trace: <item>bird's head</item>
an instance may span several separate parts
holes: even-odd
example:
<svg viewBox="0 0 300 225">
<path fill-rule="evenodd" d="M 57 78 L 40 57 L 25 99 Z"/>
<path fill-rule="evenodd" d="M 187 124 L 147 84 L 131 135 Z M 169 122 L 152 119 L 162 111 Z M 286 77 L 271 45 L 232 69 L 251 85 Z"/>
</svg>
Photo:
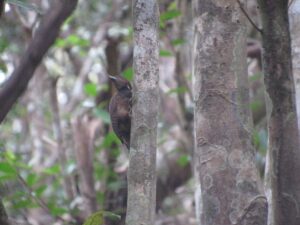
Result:
<svg viewBox="0 0 300 225">
<path fill-rule="evenodd" d="M 130 82 L 124 78 L 120 76 L 109 76 L 110 80 L 111 79 L 119 93 L 123 94 L 127 96 L 128 95 L 130 95 L 131 98 L 131 94 L 132 88 Z"/>
</svg>

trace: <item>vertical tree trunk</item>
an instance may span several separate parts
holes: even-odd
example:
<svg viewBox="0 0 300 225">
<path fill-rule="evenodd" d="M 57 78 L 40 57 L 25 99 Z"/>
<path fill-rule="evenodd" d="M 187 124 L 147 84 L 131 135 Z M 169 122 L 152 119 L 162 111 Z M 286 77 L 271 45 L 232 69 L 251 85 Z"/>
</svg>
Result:
<svg viewBox="0 0 300 225">
<path fill-rule="evenodd" d="M 259 225 L 266 224 L 267 210 L 266 198 L 261 194 L 261 183 L 255 163 L 253 147 L 251 141 L 252 122 L 250 118 L 249 99 L 249 90 L 247 77 L 246 56 L 246 34 L 245 19 L 240 10 L 236 0 L 221 1 L 217 0 L 193 0 L 194 16 L 194 26 L 193 73 L 193 85 L 195 108 L 195 119 L 194 128 L 195 134 L 194 168 L 196 179 L 196 212 L 198 224 L 205 225 L 237 224 L 250 225 Z"/>
<path fill-rule="evenodd" d="M 263 68 L 267 93 L 272 105 L 268 126 L 269 136 L 269 146 L 267 158 L 266 171 L 267 196 L 269 205 L 268 224 L 277 225 L 300 225 L 300 179 L 299 175 L 300 167 L 299 137 L 298 132 L 295 98 L 294 94 L 295 92 L 293 81 L 290 39 L 288 16 L 288 0 L 275 0 L 271 1 L 259 0 L 258 1 L 260 7 L 263 29 Z"/>
<path fill-rule="evenodd" d="M 297 110 L 298 126 L 299 128 L 300 109 L 300 52 L 298 49 L 300 46 L 300 22 L 299 24 L 300 18 L 300 0 L 294 0 L 292 4 L 289 9 L 290 29 L 291 33 L 292 49 L 293 69 L 294 78 L 296 90 L 296 100 Z"/>
<path fill-rule="evenodd" d="M 94 146 L 93 146 L 95 134 L 93 127 L 86 117 L 80 118 L 79 116 L 74 119 L 73 124 L 73 130 L 75 145 L 75 154 L 78 166 L 78 171 L 80 182 L 80 190 L 83 198 L 82 208 L 85 219 L 97 210 L 97 203 L 94 178 L 93 176 L 94 172 L 93 160 L 94 156 Z"/>
<path fill-rule="evenodd" d="M 135 74 L 133 86 L 133 101 L 132 118 L 131 135 L 130 162 L 128 172 L 128 197 L 126 225 L 154 225 L 155 209 L 156 185 L 156 162 L 157 128 L 159 98 L 158 79 L 159 81 L 158 66 L 159 55 L 158 46 L 158 23 L 159 15 L 158 6 L 156 0 L 133 0 L 133 7 L 134 49 L 134 68 Z"/>
</svg>

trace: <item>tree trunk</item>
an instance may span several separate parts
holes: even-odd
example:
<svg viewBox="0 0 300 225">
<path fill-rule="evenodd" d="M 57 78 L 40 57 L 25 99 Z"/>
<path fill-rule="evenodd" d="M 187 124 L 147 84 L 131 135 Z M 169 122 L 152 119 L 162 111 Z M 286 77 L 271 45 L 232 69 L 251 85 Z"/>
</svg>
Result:
<svg viewBox="0 0 300 225">
<path fill-rule="evenodd" d="M 291 33 L 292 47 L 293 70 L 293 71 L 296 90 L 296 101 L 297 109 L 298 127 L 300 127 L 299 121 L 300 115 L 300 51 L 296 49 L 300 48 L 300 22 L 299 24 L 300 18 L 300 0 L 294 0 L 292 4 L 289 9 L 290 29 Z"/>
<path fill-rule="evenodd" d="M 130 161 L 128 171 L 128 199 L 126 221 L 126 225 L 154 225 L 156 192 L 156 175 L 155 171 L 156 167 L 157 126 L 158 115 L 159 97 L 158 80 L 159 82 L 158 65 L 159 61 L 158 40 L 158 23 L 159 15 L 158 6 L 156 0 L 133 0 L 133 8 L 134 48 L 134 66 L 135 75 L 133 85 L 133 100 L 132 119 L 131 134 Z"/>
<path fill-rule="evenodd" d="M 249 106 L 249 87 L 247 78 L 246 55 L 246 34 L 245 19 L 236 0 L 230 0 L 225 3 L 218 0 L 193 0 L 194 24 L 193 75 L 193 85 L 195 108 L 194 134 L 195 138 L 194 163 L 194 170 L 196 178 L 196 212 L 198 224 L 205 225 L 235 224 L 252 225 L 259 225 L 266 224 L 267 210 L 266 198 L 262 195 L 261 183 L 255 163 L 254 155 L 255 153 L 251 141 L 252 122 Z"/>
<path fill-rule="evenodd" d="M 272 106 L 268 123 L 269 141 L 269 147 L 267 156 L 266 173 L 267 196 L 269 205 L 268 224 L 277 225 L 300 225 L 300 214 L 299 210 L 300 200 L 300 179 L 299 175 L 300 167 L 299 137 L 298 132 L 295 97 L 294 95 L 295 91 L 293 82 L 291 50 L 288 15 L 288 0 L 276 0 L 272 1 L 258 0 L 260 8 L 263 28 L 263 68 L 266 90 Z"/>
</svg>

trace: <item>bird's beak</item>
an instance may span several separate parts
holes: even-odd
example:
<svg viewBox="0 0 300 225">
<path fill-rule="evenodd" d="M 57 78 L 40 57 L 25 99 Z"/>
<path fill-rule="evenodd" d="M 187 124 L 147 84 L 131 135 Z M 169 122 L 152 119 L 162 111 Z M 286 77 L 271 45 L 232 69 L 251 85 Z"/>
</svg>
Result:
<svg viewBox="0 0 300 225">
<path fill-rule="evenodd" d="M 109 76 L 111 75 L 107 76 L 112 80 L 116 80 L 118 79 L 114 76 Z"/>
</svg>

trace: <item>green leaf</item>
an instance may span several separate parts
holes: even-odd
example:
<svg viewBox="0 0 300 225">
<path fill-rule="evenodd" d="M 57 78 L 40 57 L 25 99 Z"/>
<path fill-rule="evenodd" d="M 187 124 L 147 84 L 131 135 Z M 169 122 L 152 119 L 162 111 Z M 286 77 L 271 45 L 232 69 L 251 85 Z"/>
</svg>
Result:
<svg viewBox="0 0 300 225">
<path fill-rule="evenodd" d="M 105 217 L 107 217 L 111 219 L 116 221 L 117 220 L 121 220 L 121 216 L 117 214 L 111 212 L 105 211 L 103 211 L 104 218 Z"/>
<path fill-rule="evenodd" d="M 69 210 L 66 209 L 61 207 L 57 207 L 55 203 L 50 203 L 52 204 L 48 204 L 48 206 L 52 215 L 55 216 L 60 216 L 68 212 Z"/>
<path fill-rule="evenodd" d="M 102 109 L 98 107 L 98 108 L 95 109 L 95 116 L 96 116 L 102 119 L 104 123 L 108 124 L 112 121 L 110 121 L 110 117 L 109 113 L 105 110 Z"/>
<path fill-rule="evenodd" d="M 173 19 L 180 16 L 181 14 L 182 13 L 178 10 L 174 9 L 172 10 L 171 10 L 161 13 L 160 17 L 160 21 L 163 22 Z"/>
<path fill-rule="evenodd" d="M 5 38 L 0 38 L 0 53 L 4 52 L 5 50 L 9 45 L 9 43 L 7 39 Z"/>
<path fill-rule="evenodd" d="M 80 37 L 80 36 L 73 34 L 70 35 L 63 39 L 64 38 L 58 38 L 55 43 L 55 46 L 61 48 L 65 48 L 75 46 L 83 47 L 87 47 L 90 46 L 90 41 L 86 39 Z"/>
<path fill-rule="evenodd" d="M 257 111 L 263 107 L 264 107 L 264 102 L 262 101 L 256 100 L 258 101 L 253 101 L 250 103 L 250 107 L 252 111 Z"/>
<path fill-rule="evenodd" d="M 4 162 L 0 162 L 0 172 L 4 173 L 5 174 L 12 175 L 16 175 L 17 173 L 15 169 L 16 168 L 14 168 L 8 163 Z"/>
<path fill-rule="evenodd" d="M 120 142 L 120 141 L 114 132 L 109 132 L 105 137 L 102 144 L 104 148 L 109 148 L 113 145 L 111 144 L 119 144 Z"/>
<path fill-rule="evenodd" d="M 43 172 L 49 175 L 56 175 L 60 173 L 60 166 L 58 165 L 52 165 L 54 166 L 44 169 L 44 170 Z"/>
<path fill-rule="evenodd" d="M 187 166 L 190 161 L 189 155 L 181 155 L 177 160 L 177 164 L 178 162 L 179 166 L 183 167 Z"/>
<path fill-rule="evenodd" d="M 7 72 L 7 67 L 5 62 L 1 59 L 0 60 L 0 70 L 5 73 Z"/>
<path fill-rule="evenodd" d="M 260 145 L 260 139 L 259 134 L 255 129 L 253 133 L 252 136 L 253 134 L 252 139 L 253 145 L 256 147 Z"/>
<path fill-rule="evenodd" d="M 263 73 L 257 73 L 255 74 L 250 76 L 249 79 L 251 82 L 257 81 L 261 79 L 263 75 L 261 74 Z"/>
<path fill-rule="evenodd" d="M 99 211 L 88 217 L 88 218 L 83 225 L 100 225 L 104 224 L 104 217 L 109 217 L 111 219 L 116 220 L 120 220 L 121 218 L 121 216 L 113 213 L 111 212 L 103 211 Z"/>
<path fill-rule="evenodd" d="M 183 39 L 175 39 L 171 41 L 171 43 L 173 46 L 177 46 L 181 45 L 185 43 L 185 40 Z"/>
<path fill-rule="evenodd" d="M 100 211 L 98 212 L 97 212 L 88 217 L 88 218 L 83 225 L 102 225 L 104 222 L 103 213 L 104 212 Z"/>
<path fill-rule="evenodd" d="M 180 87 L 174 88 L 169 90 L 167 93 L 168 94 L 176 93 L 180 94 L 185 93 L 187 92 L 187 88 L 182 86 Z"/>
<path fill-rule="evenodd" d="M 86 94 L 93 97 L 97 96 L 98 91 L 97 89 L 97 85 L 93 83 L 88 83 L 84 85 L 84 90 Z"/>
<path fill-rule="evenodd" d="M 34 190 L 34 192 L 37 197 L 41 197 L 41 196 L 45 191 L 47 189 L 47 185 L 41 185 L 41 186 Z"/>
<path fill-rule="evenodd" d="M 16 156 L 12 151 L 5 151 L 4 156 L 5 154 L 5 158 L 9 161 L 15 161 L 17 157 Z"/>
<path fill-rule="evenodd" d="M 160 50 L 159 55 L 162 57 L 170 57 L 174 55 L 169 51 L 167 50 Z"/>
<path fill-rule="evenodd" d="M 16 175 L 12 174 L 8 174 L 4 175 L 0 175 L 0 183 L 3 182 L 5 182 L 11 180 L 15 180 L 16 179 Z"/>
<path fill-rule="evenodd" d="M 32 173 L 28 175 L 26 179 L 26 183 L 31 187 L 37 183 L 38 179 L 39 179 L 37 175 L 33 173 Z"/>
<path fill-rule="evenodd" d="M 128 68 L 124 71 L 123 71 L 122 75 L 123 73 L 123 75 L 127 80 L 132 81 L 133 77 L 133 69 L 134 68 L 130 67 Z"/>
<path fill-rule="evenodd" d="M 6 0 L 7 3 L 12 4 L 25 9 L 28 10 L 32 10 L 40 14 L 42 14 L 42 12 L 36 5 L 29 3 L 19 0 Z"/>
<path fill-rule="evenodd" d="M 170 4 L 168 7 L 168 11 L 172 10 L 176 10 L 177 8 L 177 1 L 174 1 L 171 3 Z"/>
<path fill-rule="evenodd" d="M 16 200 L 18 201 L 14 204 L 14 208 L 17 209 L 32 208 L 36 207 L 36 203 L 35 203 L 29 198 L 25 198 L 27 199 L 22 199 Z"/>
</svg>

